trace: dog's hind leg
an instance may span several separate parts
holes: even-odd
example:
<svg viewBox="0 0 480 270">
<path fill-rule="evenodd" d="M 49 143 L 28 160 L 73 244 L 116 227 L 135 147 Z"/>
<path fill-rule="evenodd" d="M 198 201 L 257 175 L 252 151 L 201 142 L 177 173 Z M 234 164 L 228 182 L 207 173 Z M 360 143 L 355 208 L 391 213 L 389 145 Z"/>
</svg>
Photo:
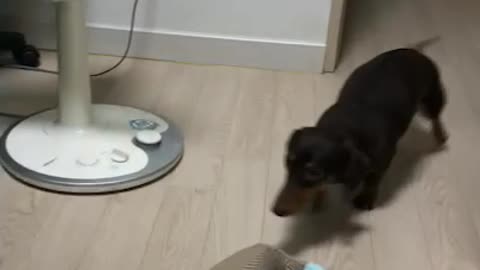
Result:
<svg viewBox="0 0 480 270">
<path fill-rule="evenodd" d="M 448 139 L 448 135 L 444 126 L 441 120 L 441 113 L 443 112 L 446 102 L 446 97 L 444 89 L 438 75 L 437 75 L 433 81 L 432 86 L 428 90 L 421 102 L 422 110 L 426 117 L 430 119 L 432 124 L 432 130 L 433 134 L 439 145 L 444 145 Z"/>
</svg>

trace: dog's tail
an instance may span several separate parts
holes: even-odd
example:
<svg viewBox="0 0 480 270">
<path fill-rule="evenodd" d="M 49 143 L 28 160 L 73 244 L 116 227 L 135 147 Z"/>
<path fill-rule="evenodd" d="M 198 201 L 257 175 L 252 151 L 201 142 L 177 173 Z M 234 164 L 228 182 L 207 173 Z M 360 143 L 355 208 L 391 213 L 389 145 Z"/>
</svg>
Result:
<svg viewBox="0 0 480 270">
<path fill-rule="evenodd" d="M 440 40 L 440 36 L 436 36 L 416 43 L 414 43 L 407 47 L 418 51 L 421 52 L 427 47 L 435 43 Z"/>
</svg>

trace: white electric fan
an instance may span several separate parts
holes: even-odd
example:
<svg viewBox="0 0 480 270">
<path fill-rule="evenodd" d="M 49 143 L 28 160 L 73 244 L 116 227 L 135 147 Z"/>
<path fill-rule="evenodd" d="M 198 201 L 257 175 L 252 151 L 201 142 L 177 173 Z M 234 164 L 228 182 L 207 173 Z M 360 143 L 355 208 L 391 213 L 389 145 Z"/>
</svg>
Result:
<svg viewBox="0 0 480 270">
<path fill-rule="evenodd" d="M 128 189 L 148 183 L 159 178 L 169 172 L 181 159 L 184 147 L 181 132 L 170 122 L 149 112 L 125 106 L 92 104 L 88 59 L 84 0 L 54 0 L 57 20 L 57 46 L 59 58 L 58 108 L 36 113 L 16 123 L 2 137 L 0 152 L 0 158 L 7 171 L 20 180 L 35 187 L 59 192 L 76 193 L 103 193 Z"/>
</svg>

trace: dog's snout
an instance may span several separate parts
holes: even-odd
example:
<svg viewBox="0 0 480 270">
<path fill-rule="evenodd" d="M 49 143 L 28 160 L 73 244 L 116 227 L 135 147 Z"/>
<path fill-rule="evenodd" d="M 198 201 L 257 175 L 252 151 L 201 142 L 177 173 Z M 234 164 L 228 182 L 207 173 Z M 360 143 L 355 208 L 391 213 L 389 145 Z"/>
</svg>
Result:
<svg viewBox="0 0 480 270">
<path fill-rule="evenodd" d="M 272 212 L 276 215 L 280 217 L 284 217 L 296 215 L 297 213 L 301 212 L 308 203 L 313 197 L 316 193 L 316 189 L 312 188 L 305 188 L 295 185 L 294 183 L 288 182 L 285 186 L 280 192 L 276 201 L 273 207 Z"/>
</svg>

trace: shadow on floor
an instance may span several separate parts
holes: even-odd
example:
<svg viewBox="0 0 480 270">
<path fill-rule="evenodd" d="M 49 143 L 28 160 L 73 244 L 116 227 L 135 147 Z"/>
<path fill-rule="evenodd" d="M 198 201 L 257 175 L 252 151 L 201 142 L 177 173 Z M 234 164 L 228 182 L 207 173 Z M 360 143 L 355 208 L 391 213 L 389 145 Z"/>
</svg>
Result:
<svg viewBox="0 0 480 270">
<path fill-rule="evenodd" d="M 297 217 L 280 247 L 288 253 L 292 255 L 296 255 L 308 248 L 335 239 L 349 243 L 355 236 L 363 231 L 368 230 L 367 226 L 361 223 L 358 219 L 360 212 L 354 210 L 350 205 L 346 195 L 341 187 L 332 187 L 330 191 L 323 210 L 313 214 L 303 214 Z M 388 207 L 389 204 L 395 203 L 395 199 L 407 185 L 418 179 L 416 172 L 420 171 L 425 160 L 431 154 L 437 152 L 438 148 L 435 144 L 433 137 L 428 128 L 421 126 L 419 122 L 415 121 L 405 136 L 399 144 L 398 154 L 395 158 L 389 171 L 382 182 L 381 191 L 377 207 Z"/>
</svg>

